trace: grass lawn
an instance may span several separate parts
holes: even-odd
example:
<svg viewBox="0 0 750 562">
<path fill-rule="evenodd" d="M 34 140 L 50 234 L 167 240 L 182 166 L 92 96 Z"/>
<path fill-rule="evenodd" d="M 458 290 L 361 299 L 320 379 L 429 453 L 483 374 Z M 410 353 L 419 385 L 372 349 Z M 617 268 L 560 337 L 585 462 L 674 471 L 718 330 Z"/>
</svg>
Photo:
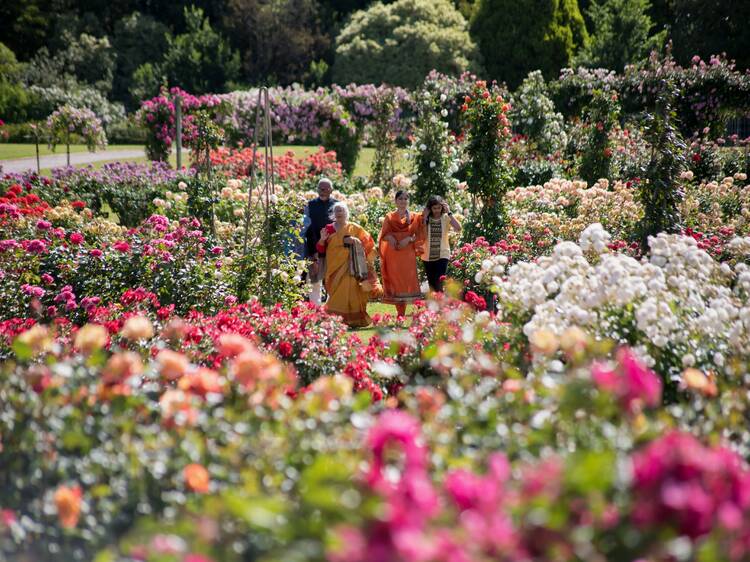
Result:
<svg viewBox="0 0 750 562">
<path fill-rule="evenodd" d="M 35 146 L 28 144 L 0 143 L 0 160 L 7 160 L 31 157 L 35 157 Z M 353 173 L 354 176 L 369 176 L 374 159 L 375 149 L 371 147 L 364 147 L 361 151 Z M 274 147 L 274 154 L 282 154 L 288 151 L 292 151 L 299 158 L 317 151 L 318 146 L 281 145 Z M 96 170 L 113 161 L 147 162 L 146 157 L 136 157 L 123 160 L 119 159 L 103 160 L 88 164 L 81 164 L 76 167 L 93 166 Z M 65 154 L 65 146 L 58 146 L 56 152 L 52 152 L 46 145 L 40 145 L 40 156 L 52 154 Z M 107 151 L 136 149 L 142 147 L 138 145 L 112 145 L 107 148 Z M 404 151 L 400 151 L 400 157 L 396 163 L 397 170 L 403 171 L 407 166 L 403 157 Z M 84 152 L 88 149 L 83 145 L 71 145 L 71 153 L 78 152 Z M 41 175 L 50 175 L 50 168 L 41 168 Z M 173 153 L 170 158 L 170 164 L 176 167 L 176 157 Z M 183 158 L 183 165 L 189 164 L 189 156 L 184 153 Z"/>
<path fill-rule="evenodd" d="M 35 145 L 31 144 L 5 143 L 0 143 L 0 160 L 6 160 L 26 158 L 32 158 L 36 156 Z M 66 155 L 66 147 L 59 144 L 54 152 L 45 144 L 40 144 L 39 148 L 40 156 L 55 154 L 62 155 Z M 140 145 L 109 145 L 105 151 L 125 150 L 138 149 L 143 147 Z M 88 148 L 84 145 L 71 145 L 70 150 L 71 154 L 74 153 L 86 152 Z"/>
<path fill-rule="evenodd" d="M 368 314 L 371 316 L 378 314 L 382 315 L 387 314 L 395 317 L 396 311 L 393 305 L 376 302 L 369 302 L 367 308 Z M 357 335 L 365 344 L 369 341 L 371 337 L 377 333 L 377 329 L 373 327 L 368 327 L 366 328 L 353 329 L 349 331 L 349 335 Z M 407 327 L 410 322 L 408 317 L 412 314 L 413 307 L 409 305 L 406 312 L 407 318 L 406 323 Z M 392 327 L 397 327 L 399 326 L 395 323 L 389 326 Z"/>
</svg>

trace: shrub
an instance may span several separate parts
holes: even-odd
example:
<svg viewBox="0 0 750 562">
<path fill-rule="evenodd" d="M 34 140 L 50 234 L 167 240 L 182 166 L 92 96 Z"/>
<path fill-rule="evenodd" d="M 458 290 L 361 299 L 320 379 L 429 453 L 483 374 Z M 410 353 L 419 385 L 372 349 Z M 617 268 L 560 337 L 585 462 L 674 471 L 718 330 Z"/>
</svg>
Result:
<svg viewBox="0 0 750 562">
<path fill-rule="evenodd" d="M 654 24 L 649 15 L 652 6 L 650 0 L 594 0 L 586 11 L 593 23 L 593 33 L 588 42 L 575 58 L 575 63 L 596 68 L 605 68 L 615 70 L 619 72 L 623 71 L 626 65 L 639 61 L 647 57 L 652 50 L 661 47 L 666 37 L 666 30 L 650 36 Z"/>
<path fill-rule="evenodd" d="M 550 99 L 548 88 L 540 71 L 532 71 L 525 79 L 517 91 L 512 96 L 512 107 L 508 115 L 514 124 L 514 131 L 523 135 L 530 141 L 534 143 L 543 154 L 553 153 L 563 148 L 567 142 L 567 138 L 564 128 L 564 120 L 563 115 L 555 111 L 554 102 Z"/>
<path fill-rule="evenodd" d="M 510 122 L 507 117 L 510 106 L 499 94 L 493 97 L 484 81 L 478 81 L 462 107 L 467 125 L 467 141 L 466 152 L 468 157 L 467 172 L 467 183 L 469 192 L 481 201 L 481 209 L 474 208 L 466 226 L 465 239 L 471 240 L 483 235 L 489 242 L 494 243 L 502 237 L 507 218 L 505 214 L 503 199 L 506 191 L 511 185 L 513 176 L 504 156 L 505 145 L 510 136 Z"/>
<path fill-rule="evenodd" d="M 619 114 L 619 106 L 616 94 L 597 91 L 590 105 L 587 109 L 587 135 L 579 167 L 579 176 L 590 185 L 601 179 L 609 179 L 611 175 L 611 164 L 613 156 L 613 151 L 610 140 L 610 134 L 616 125 Z"/>
<path fill-rule="evenodd" d="M 336 40 L 336 56 L 333 68 L 333 79 L 340 83 L 354 82 L 358 83 L 379 82 L 414 88 L 420 84 L 427 73 L 432 69 L 451 74 L 457 74 L 465 70 L 476 70 L 478 55 L 476 48 L 469 36 L 466 21 L 449 0 L 398 0 L 390 4 L 375 3 L 368 10 L 355 13 L 349 23 L 341 31 Z"/>
<path fill-rule="evenodd" d="M 541 70 L 546 79 L 556 79 L 560 69 L 568 65 L 575 52 L 587 42 L 588 35 L 576 0 L 536 0 L 532 2 L 519 2 L 515 0 L 480 0 L 471 22 L 471 33 L 478 43 L 490 78 L 505 82 L 512 88 L 516 88 L 531 70 Z"/>
<path fill-rule="evenodd" d="M 414 194 L 417 201 L 424 202 L 431 195 L 445 196 L 456 181 L 451 177 L 458 171 L 458 166 L 455 160 L 455 148 L 452 146 L 447 123 L 441 118 L 449 115 L 446 109 L 440 109 L 440 104 L 443 99 L 444 93 L 440 98 L 425 89 L 417 95 L 417 120 L 415 132 L 409 155 L 412 162 L 414 181 Z"/>
</svg>

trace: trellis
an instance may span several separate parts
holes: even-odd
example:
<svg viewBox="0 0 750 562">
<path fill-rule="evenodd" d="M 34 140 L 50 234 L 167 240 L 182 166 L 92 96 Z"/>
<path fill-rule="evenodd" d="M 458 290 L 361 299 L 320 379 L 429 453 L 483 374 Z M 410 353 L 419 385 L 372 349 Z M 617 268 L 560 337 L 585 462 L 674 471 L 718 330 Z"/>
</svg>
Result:
<svg viewBox="0 0 750 562">
<path fill-rule="evenodd" d="M 253 152 L 249 174 L 248 200 L 246 209 L 243 248 L 243 257 L 247 256 L 249 250 L 256 246 L 260 240 L 253 241 L 248 248 L 249 226 L 251 213 L 255 210 L 262 210 L 264 219 L 264 228 L 267 234 L 266 255 L 266 272 L 267 286 L 270 290 L 271 284 L 272 254 L 271 242 L 272 238 L 271 226 L 272 198 L 275 193 L 271 112 L 269 92 L 267 87 L 261 87 L 258 92 L 258 100 L 255 113 L 255 123 L 252 146 Z M 256 172 L 258 148 L 258 136 L 261 125 L 261 109 L 263 113 L 264 145 L 264 188 L 262 197 L 258 197 L 258 201 L 253 205 L 253 195 L 256 185 Z"/>
</svg>

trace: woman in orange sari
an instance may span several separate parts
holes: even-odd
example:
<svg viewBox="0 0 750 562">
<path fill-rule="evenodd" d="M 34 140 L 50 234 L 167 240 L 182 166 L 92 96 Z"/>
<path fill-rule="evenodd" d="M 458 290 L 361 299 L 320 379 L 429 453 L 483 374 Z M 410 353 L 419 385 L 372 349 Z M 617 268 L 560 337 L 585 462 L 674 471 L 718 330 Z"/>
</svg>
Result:
<svg viewBox="0 0 750 562">
<path fill-rule="evenodd" d="M 397 209 L 386 216 L 383 223 L 379 238 L 379 251 L 381 259 L 381 269 L 384 293 L 383 302 L 395 305 L 398 316 L 404 317 L 407 304 L 422 298 L 417 272 L 417 253 L 415 245 L 416 235 L 414 230 L 416 223 L 408 209 L 409 196 L 404 190 L 398 190 L 395 196 L 396 205 Z"/>
<path fill-rule="evenodd" d="M 339 202 L 334 205 L 332 210 L 334 222 L 326 226 L 321 232 L 321 239 L 317 246 L 319 254 L 326 253 L 326 268 L 324 285 L 329 296 L 325 306 L 329 313 L 339 315 L 351 327 L 363 327 L 369 325 L 371 321 L 366 309 L 371 293 L 378 291 L 379 287 L 374 267 L 375 244 L 371 236 L 359 225 L 348 222 L 349 211 L 347 205 Z"/>
</svg>

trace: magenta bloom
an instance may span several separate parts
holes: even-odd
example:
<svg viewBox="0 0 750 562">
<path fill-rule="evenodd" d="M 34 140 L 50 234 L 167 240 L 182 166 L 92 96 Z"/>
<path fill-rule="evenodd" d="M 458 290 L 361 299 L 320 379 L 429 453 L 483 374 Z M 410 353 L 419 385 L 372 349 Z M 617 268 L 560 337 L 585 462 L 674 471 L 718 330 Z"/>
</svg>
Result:
<svg viewBox="0 0 750 562">
<path fill-rule="evenodd" d="M 69 238 L 71 243 L 74 244 L 78 245 L 82 243 L 83 243 L 84 239 L 83 235 L 81 233 L 75 232 L 71 234 Z"/>
<path fill-rule="evenodd" d="M 47 245 L 45 241 L 37 239 L 34 239 L 29 241 L 26 245 L 26 250 L 30 253 L 35 254 L 39 254 L 44 253 L 47 249 Z"/>
<path fill-rule="evenodd" d="M 102 257 L 103 253 L 101 250 L 97 249 L 93 249 L 89 252 L 91 256 L 97 258 Z"/>
<path fill-rule="evenodd" d="M 130 244 L 124 241 L 118 241 L 113 244 L 113 248 L 118 251 L 122 253 L 126 253 L 130 252 L 131 248 Z"/>
<path fill-rule="evenodd" d="M 42 219 L 39 219 L 36 224 L 36 228 L 40 230 L 46 230 L 50 229 L 52 225 L 51 224 L 50 222 Z"/>
<path fill-rule="evenodd" d="M 675 431 L 651 443 L 633 456 L 633 489 L 634 507 L 632 516 L 635 523 L 643 527 L 668 526 L 693 539 L 706 535 L 718 527 L 731 531 L 736 531 L 750 524 L 750 471 L 737 454 L 723 447 L 705 447 L 692 435 Z"/>
<path fill-rule="evenodd" d="M 33 285 L 27 284 L 21 285 L 21 288 L 23 293 L 36 298 L 42 298 L 45 294 L 46 291 L 41 287 Z"/>
<path fill-rule="evenodd" d="M 592 366 L 592 379 L 599 388 L 616 396 L 627 411 L 631 413 L 638 411 L 642 405 L 651 406 L 658 406 L 661 400 L 662 382 L 658 375 L 641 363 L 629 348 L 621 348 L 617 354 L 617 364 L 614 369 L 610 369 L 606 366 L 598 363 Z"/>
</svg>

